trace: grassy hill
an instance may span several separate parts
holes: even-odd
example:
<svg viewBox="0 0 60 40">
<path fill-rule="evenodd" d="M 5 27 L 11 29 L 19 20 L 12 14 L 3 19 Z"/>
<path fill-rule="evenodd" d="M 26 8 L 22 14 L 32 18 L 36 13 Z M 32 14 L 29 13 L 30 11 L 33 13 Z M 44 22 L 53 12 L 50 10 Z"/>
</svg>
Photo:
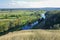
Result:
<svg viewBox="0 0 60 40">
<path fill-rule="evenodd" d="M 44 30 L 39 29 L 35 30 L 23 30 L 19 31 L 11 32 L 3 36 L 0 36 L 0 40 L 60 40 L 60 30 Z"/>
</svg>

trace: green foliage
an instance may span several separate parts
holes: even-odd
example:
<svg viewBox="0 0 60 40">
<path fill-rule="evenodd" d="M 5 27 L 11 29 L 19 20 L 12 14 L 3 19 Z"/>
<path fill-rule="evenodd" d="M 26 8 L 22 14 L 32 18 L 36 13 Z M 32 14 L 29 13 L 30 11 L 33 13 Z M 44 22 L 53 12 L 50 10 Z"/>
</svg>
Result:
<svg viewBox="0 0 60 40">
<path fill-rule="evenodd" d="M 23 25 L 27 25 L 30 21 L 30 23 L 36 22 L 35 21 L 40 18 L 40 15 L 42 12 L 46 12 L 44 11 L 40 12 L 40 9 L 39 11 L 31 10 L 14 10 L 6 11 L 8 10 L 4 11 L 5 10 L 1 11 L 0 12 L 0 32 L 8 31 L 9 30 L 13 31 L 14 30 L 19 30 L 23 27 L 25 26 Z"/>
<path fill-rule="evenodd" d="M 46 18 L 45 22 L 46 20 L 45 24 L 46 28 L 55 29 L 60 29 L 60 25 L 59 27 L 60 23 L 60 11 L 58 10 L 53 10 L 55 11 L 50 11 L 46 12 Z M 53 28 L 50 28 L 51 27 Z"/>
<path fill-rule="evenodd" d="M 9 25 L 8 21 L 0 21 L 0 32 L 3 32 L 8 30 L 9 29 Z"/>
</svg>

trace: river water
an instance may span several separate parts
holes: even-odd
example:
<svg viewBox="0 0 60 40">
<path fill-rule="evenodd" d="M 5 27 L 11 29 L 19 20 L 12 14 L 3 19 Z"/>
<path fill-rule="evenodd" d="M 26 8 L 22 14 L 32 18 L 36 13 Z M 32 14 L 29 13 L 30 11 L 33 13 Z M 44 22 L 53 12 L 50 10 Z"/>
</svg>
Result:
<svg viewBox="0 0 60 40">
<path fill-rule="evenodd" d="M 29 25 L 24 25 L 26 26 L 22 27 L 22 30 L 26 30 L 31 29 L 36 25 L 40 22 L 39 21 L 42 22 L 40 20 L 35 22 Z M 40 18 L 42 21 L 42 17 L 44 20 L 46 18 L 45 15 L 45 14 L 41 14 L 41 18 Z"/>
<path fill-rule="evenodd" d="M 35 22 L 29 25 L 24 25 L 26 26 L 22 27 L 22 30 L 26 30 L 31 29 L 36 25 L 38 24 L 38 21 Z"/>
</svg>

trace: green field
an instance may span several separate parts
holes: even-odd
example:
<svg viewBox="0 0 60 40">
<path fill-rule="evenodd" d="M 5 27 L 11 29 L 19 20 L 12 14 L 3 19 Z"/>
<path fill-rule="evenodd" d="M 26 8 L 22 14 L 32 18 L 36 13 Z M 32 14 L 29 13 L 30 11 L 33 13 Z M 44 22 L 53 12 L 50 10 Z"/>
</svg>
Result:
<svg viewBox="0 0 60 40">
<path fill-rule="evenodd" d="M 19 30 L 25 25 L 29 24 L 27 23 L 32 23 L 39 19 L 40 18 L 40 14 L 43 13 L 47 12 L 46 11 L 38 10 L 10 10 L 6 11 L 7 10 L 3 11 L 0 11 L 0 32 L 3 32 L 8 31 L 10 28 L 12 32 L 14 29 L 14 31 Z M 0 33 L 0 34 L 1 34 L 2 33 Z"/>
</svg>

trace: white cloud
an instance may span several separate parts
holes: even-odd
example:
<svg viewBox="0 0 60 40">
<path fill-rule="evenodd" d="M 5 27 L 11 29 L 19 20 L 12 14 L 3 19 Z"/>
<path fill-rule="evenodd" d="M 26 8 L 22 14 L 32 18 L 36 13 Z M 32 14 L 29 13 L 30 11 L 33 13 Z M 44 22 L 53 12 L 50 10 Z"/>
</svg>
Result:
<svg viewBox="0 0 60 40">
<path fill-rule="evenodd" d="M 12 0 L 9 4 L 8 2 L 9 6 L 9 7 L 14 8 L 34 8 L 47 7 L 60 7 L 60 1 L 58 0 L 53 0 L 41 1 L 33 1 L 35 2 L 29 1 L 31 2 L 25 1 L 18 1 Z"/>
</svg>

